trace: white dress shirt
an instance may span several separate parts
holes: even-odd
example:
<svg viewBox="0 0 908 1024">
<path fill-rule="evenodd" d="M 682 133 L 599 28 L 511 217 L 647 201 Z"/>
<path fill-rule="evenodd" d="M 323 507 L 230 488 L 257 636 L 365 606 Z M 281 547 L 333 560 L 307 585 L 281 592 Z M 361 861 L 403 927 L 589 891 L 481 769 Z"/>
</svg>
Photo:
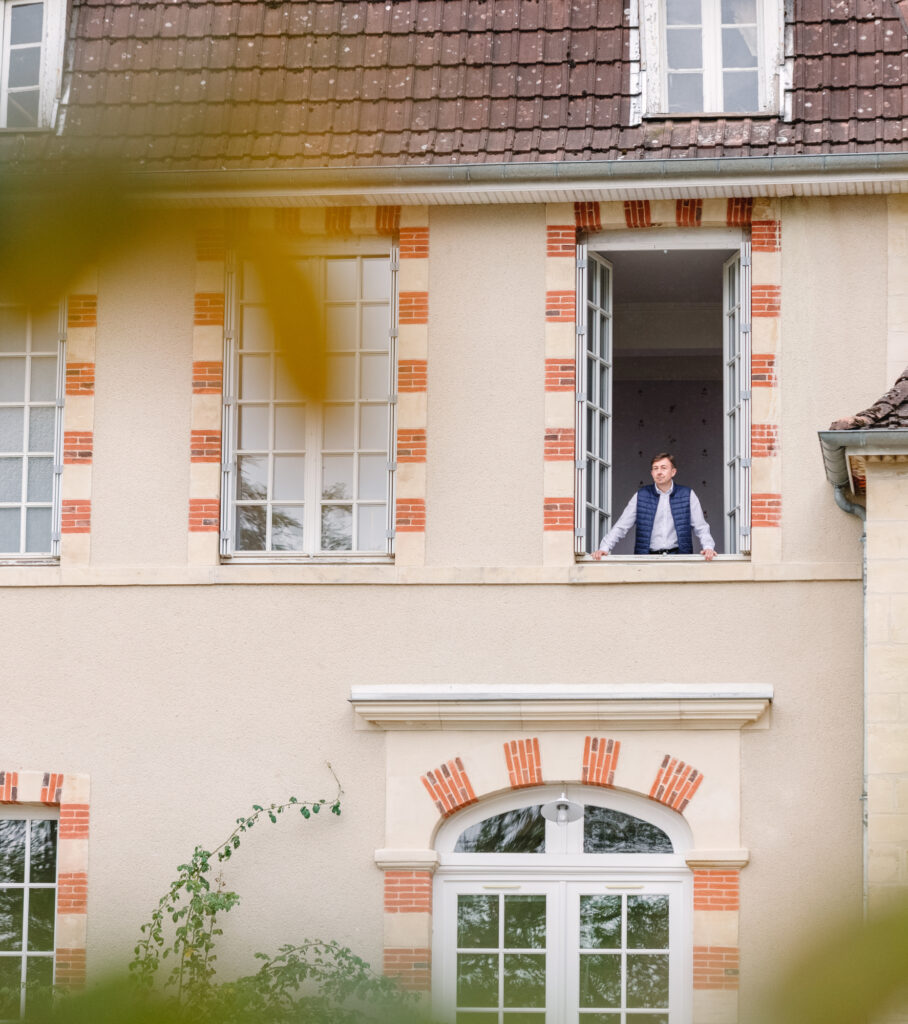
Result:
<svg viewBox="0 0 908 1024">
<path fill-rule="evenodd" d="M 678 539 L 670 507 L 669 498 L 675 486 L 673 482 L 667 492 L 659 492 L 659 499 L 654 518 L 649 547 L 653 550 L 671 549 L 678 546 Z M 599 549 L 611 553 L 614 547 L 636 523 L 637 505 L 637 495 L 635 492 L 618 521 L 602 540 Z M 715 549 L 715 544 L 695 492 L 690 490 L 690 510 L 691 524 L 698 538 L 702 549 Z"/>
</svg>

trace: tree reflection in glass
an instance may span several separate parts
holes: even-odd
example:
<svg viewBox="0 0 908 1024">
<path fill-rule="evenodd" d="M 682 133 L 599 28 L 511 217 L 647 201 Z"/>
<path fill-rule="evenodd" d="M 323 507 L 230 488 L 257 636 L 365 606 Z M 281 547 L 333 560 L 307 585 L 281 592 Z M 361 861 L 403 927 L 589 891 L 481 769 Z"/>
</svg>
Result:
<svg viewBox="0 0 908 1024">
<path fill-rule="evenodd" d="M 457 960 L 457 1007 L 494 1007 L 498 1005 L 498 954 L 459 954 Z"/>
<path fill-rule="evenodd" d="M 668 1006 L 669 957 L 663 954 L 628 954 L 627 959 L 627 1007 L 659 1008 Z"/>
<path fill-rule="evenodd" d="M 455 846 L 455 853 L 545 853 L 545 821 L 541 813 L 541 805 L 533 805 L 490 817 L 464 830 L 459 837 Z"/>
<path fill-rule="evenodd" d="M 580 956 L 580 1004 L 581 1008 L 618 1007 L 621 1002 L 621 958 L 619 953 L 613 954 L 588 954 Z"/>
<path fill-rule="evenodd" d="M 505 902 L 504 944 L 507 949 L 544 949 L 546 945 L 546 897 L 542 895 L 507 895 Z"/>
<path fill-rule="evenodd" d="M 584 853 L 647 853 L 652 854 L 673 853 L 673 847 L 669 836 L 656 826 L 643 820 L 613 809 L 590 805 L 584 807 Z"/>
<path fill-rule="evenodd" d="M 503 957 L 504 963 L 503 979 L 504 983 L 504 997 L 503 1002 L 505 1007 L 545 1007 L 546 975 L 544 954 L 507 954 Z"/>
<path fill-rule="evenodd" d="M 25 830 L 26 822 L 22 820 L 0 820 L 0 882 L 23 882 L 25 866 Z"/>
<path fill-rule="evenodd" d="M 669 900 L 667 895 L 627 896 L 627 946 L 631 949 L 641 949 L 660 950 L 669 948 Z"/>
<path fill-rule="evenodd" d="M 459 948 L 497 948 L 499 944 L 499 897 L 495 895 L 459 895 L 458 900 L 458 936 L 457 943 Z"/>
<path fill-rule="evenodd" d="M 618 895 L 582 895 L 580 899 L 580 911 L 579 940 L 581 949 L 610 949 L 619 948 L 621 943 L 621 911 L 622 897 Z"/>
</svg>

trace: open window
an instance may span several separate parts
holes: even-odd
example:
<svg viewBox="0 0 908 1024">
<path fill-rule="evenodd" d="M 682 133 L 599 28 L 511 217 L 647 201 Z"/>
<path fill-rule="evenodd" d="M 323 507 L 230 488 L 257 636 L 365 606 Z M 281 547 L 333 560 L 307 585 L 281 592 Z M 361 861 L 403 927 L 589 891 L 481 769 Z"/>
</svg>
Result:
<svg viewBox="0 0 908 1024">
<path fill-rule="evenodd" d="M 49 127 L 52 123 L 62 72 L 66 0 L 0 0 L 0 128 L 21 130 Z"/>
<path fill-rule="evenodd" d="M 576 550 L 580 555 L 594 551 L 637 489 L 651 483 L 650 460 L 654 453 L 670 450 L 677 458 L 679 481 L 697 492 L 719 553 L 742 554 L 750 551 L 750 243 L 734 230 L 701 231 L 692 236 L 613 232 L 579 246 L 578 285 L 577 499 Z M 633 530 L 612 550 L 616 555 L 633 553 Z"/>
</svg>

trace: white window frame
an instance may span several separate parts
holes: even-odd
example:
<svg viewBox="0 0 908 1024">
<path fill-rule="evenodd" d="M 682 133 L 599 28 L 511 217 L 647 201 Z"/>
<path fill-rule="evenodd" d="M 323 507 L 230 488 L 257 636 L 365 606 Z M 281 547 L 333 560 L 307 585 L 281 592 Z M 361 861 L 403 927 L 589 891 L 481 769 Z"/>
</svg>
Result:
<svg viewBox="0 0 908 1024">
<path fill-rule="evenodd" d="M 25 127 L 8 127 L 8 77 L 10 57 L 9 30 L 12 7 L 28 5 L 36 0 L 0 0 L 0 129 L 15 132 L 45 130 L 53 125 L 61 90 L 65 36 L 66 0 L 43 0 L 43 8 L 38 120 L 36 125 Z"/>
<path fill-rule="evenodd" d="M 575 536 L 575 554 L 582 558 L 588 550 L 595 550 L 602 538 L 587 538 L 587 475 L 590 471 L 590 441 L 588 437 L 587 394 L 587 365 L 588 329 L 587 272 L 591 258 L 607 263 L 608 252 L 723 249 L 736 251 L 723 269 L 723 387 L 725 418 L 723 425 L 725 475 L 723 479 L 725 555 L 749 556 L 751 546 L 750 501 L 751 445 L 750 429 L 751 417 L 751 276 L 751 245 L 748 233 L 736 228 L 713 228 L 687 232 L 661 230 L 597 232 L 579 241 L 577 249 L 577 374 Z M 727 267 L 736 260 L 740 262 L 739 301 L 730 311 L 727 288 Z M 602 489 L 609 496 L 610 506 L 604 509 L 604 519 L 609 524 L 615 519 L 610 480 Z M 735 363 L 737 374 L 737 395 L 730 395 L 728 384 L 730 361 Z M 736 446 L 731 445 L 727 423 L 733 409 Z M 731 321 L 738 326 L 737 346 L 731 345 L 728 333 Z M 607 466 L 610 479 L 612 459 L 610 452 L 597 454 L 597 459 Z M 610 446 L 615 442 L 609 420 L 608 435 Z M 611 366 L 611 332 L 606 362 Z M 611 412 L 611 397 L 605 407 Z M 734 496 L 734 508 L 730 508 L 730 499 Z"/>
<path fill-rule="evenodd" d="M 236 499 L 238 404 L 238 370 L 241 322 L 241 295 L 238 265 L 241 253 L 228 252 L 225 291 L 225 325 L 222 487 L 220 549 L 222 558 L 238 562 L 258 561 L 273 562 L 387 562 L 393 557 L 396 460 L 398 299 L 399 252 L 397 242 L 365 238 L 298 245 L 293 252 L 302 260 L 353 257 L 389 259 L 389 349 L 387 440 L 387 499 L 384 546 L 382 550 L 320 550 L 309 540 L 304 551 L 243 551 L 236 548 Z M 321 458 L 321 446 L 312 447 L 313 439 L 321 436 L 321 428 L 310 414 L 307 418 L 307 492 L 304 516 L 304 538 L 321 537 L 320 518 L 321 496 L 315 483 L 321 479 L 321 468 L 312 473 L 310 458 Z"/>
<path fill-rule="evenodd" d="M 634 0 L 630 20 L 632 27 L 638 27 L 640 41 L 639 86 L 643 96 L 643 116 L 673 118 L 702 115 L 715 116 L 723 114 L 721 78 L 722 70 L 720 22 L 721 0 L 701 0 L 703 8 L 704 109 L 668 113 L 665 0 Z M 755 110 L 727 112 L 730 117 L 777 114 L 781 112 L 784 59 L 784 14 L 781 0 L 756 0 L 757 6 L 759 104 Z"/>
</svg>

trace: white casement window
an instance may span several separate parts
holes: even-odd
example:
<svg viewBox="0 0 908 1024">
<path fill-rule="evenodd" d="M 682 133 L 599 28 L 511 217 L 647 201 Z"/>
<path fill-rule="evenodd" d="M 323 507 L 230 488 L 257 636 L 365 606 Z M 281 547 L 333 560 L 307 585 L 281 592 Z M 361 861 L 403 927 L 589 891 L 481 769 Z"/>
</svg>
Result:
<svg viewBox="0 0 908 1024">
<path fill-rule="evenodd" d="M 777 0 L 639 0 L 641 35 L 641 63 L 646 115 L 657 116 L 712 114 L 754 114 L 780 112 L 780 72 L 783 60 L 781 3 Z"/>
<path fill-rule="evenodd" d="M 51 125 L 61 77 L 66 7 L 64 0 L 0 0 L 0 114 L 0 128 L 21 130 L 47 127 Z"/>
<path fill-rule="evenodd" d="M 18 1020 L 28 1009 L 34 1009 L 50 995 L 53 983 L 54 965 L 57 875 L 57 823 L 54 812 L 44 808 L 25 811 L 21 806 L 0 807 L 0 1021 Z"/>
<path fill-rule="evenodd" d="M 294 387 L 274 342 L 266 307 L 251 264 L 240 259 L 232 276 L 234 321 L 228 324 L 225 363 L 225 436 L 227 445 L 223 476 L 222 555 L 234 557 L 317 557 L 388 556 L 393 552 L 392 498 L 396 387 L 396 253 L 348 245 L 334 253 L 300 256 L 300 262 L 322 306 L 327 358 L 327 392 L 323 404 L 309 403 Z"/>
<path fill-rule="evenodd" d="M 565 795 L 583 809 L 578 819 L 562 824 L 543 818 L 542 805 L 562 792 L 542 788 L 506 796 L 455 816 L 438 835 L 439 866 L 435 878 L 435 948 L 433 952 L 433 995 L 438 1015 L 454 1024 L 689 1024 L 691 997 L 692 900 L 691 877 L 683 856 L 691 841 L 682 817 L 641 798 L 572 786 Z"/>
<path fill-rule="evenodd" d="M 635 492 L 652 481 L 649 473 L 651 456 L 667 451 L 677 456 L 677 482 L 689 486 L 697 493 L 719 553 L 746 554 L 750 549 L 750 241 L 738 229 L 701 229 L 695 235 L 672 232 L 615 232 L 589 238 L 578 247 L 576 553 L 594 552 Z M 612 552 L 623 555 L 633 553 L 633 529 Z"/>
<path fill-rule="evenodd" d="M 64 376 L 63 341 L 64 313 L 58 306 L 35 310 L 0 302 L 0 559 L 13 556 L 56 556 L 59 551 L 59 518 Z"/>
</svg>

